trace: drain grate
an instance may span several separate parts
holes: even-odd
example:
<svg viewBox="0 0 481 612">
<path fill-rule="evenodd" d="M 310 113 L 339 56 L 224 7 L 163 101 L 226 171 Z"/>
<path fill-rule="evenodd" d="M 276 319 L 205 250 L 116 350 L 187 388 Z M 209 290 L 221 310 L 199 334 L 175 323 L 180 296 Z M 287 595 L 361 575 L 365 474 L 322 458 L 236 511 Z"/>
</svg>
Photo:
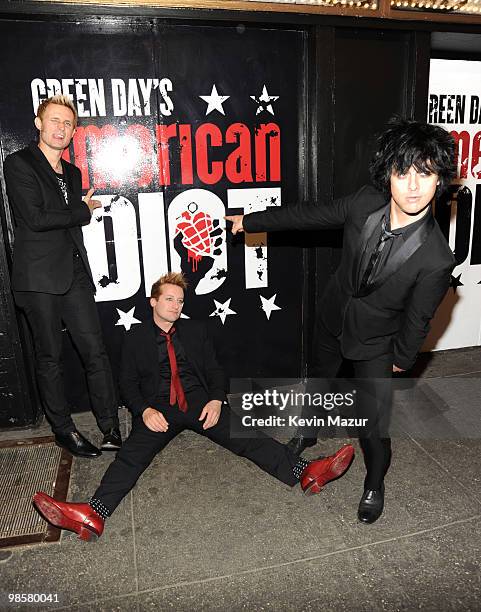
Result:
<svg viewBox="0 0 481 612">
<path fill-rule="evenodd" d="M 0 548 L 49 541 L 57 541 L 60 536 L 60 530 L 46 524 L 34 508 L 31 501 L 34 493 L 41 490 L 64 502 L 67 493 L 72 459 L 71 455 L 55 445 L 53 436 L 16 441 L 0 442 Z"/>
</svg>

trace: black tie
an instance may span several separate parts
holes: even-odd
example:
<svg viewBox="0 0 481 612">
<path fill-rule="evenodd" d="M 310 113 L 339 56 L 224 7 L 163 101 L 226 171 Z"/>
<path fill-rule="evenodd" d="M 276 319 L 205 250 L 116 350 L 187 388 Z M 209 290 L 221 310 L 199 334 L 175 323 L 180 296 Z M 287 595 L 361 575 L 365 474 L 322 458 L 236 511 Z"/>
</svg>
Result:
<svg viewBox="0 0 481 612">
<path fill-rule="evenodd" d="M 363 275 L 360 287 L 360 291 L 366 288 L 373 280 L 375 271 L 382 252 L 387 241 L 398 235 L 391 232 L 386 229 L 386 219 L 384 215 L 382 220 L 381 231 L 378 242 L 371 256 L 366 269 Z"/>
</svg>

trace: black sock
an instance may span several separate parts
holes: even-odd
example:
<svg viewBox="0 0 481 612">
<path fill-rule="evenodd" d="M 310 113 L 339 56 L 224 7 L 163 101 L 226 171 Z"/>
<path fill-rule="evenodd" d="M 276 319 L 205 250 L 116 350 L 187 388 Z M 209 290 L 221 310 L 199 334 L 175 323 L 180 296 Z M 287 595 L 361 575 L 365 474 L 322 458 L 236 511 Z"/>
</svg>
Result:
<svg viewBox="0 0 481 612">
<path fill-rule="evenodd" d="M 105 519 L 109 518 L 111 513 L 109 509 L 99 500 L 95 498 L 91 498 L 88 503 L 90 507 L 94 510 L 94 512 L 100 516 L 101 518 Z"/>
<path fill-rule="evenodd" d="M 307 466 L 310 462 L 305 459 L 301 458 L 299 458 L 297 462 L 292 468 L 295 477 L 299 480 L 303 471 Z"/>
</svg>

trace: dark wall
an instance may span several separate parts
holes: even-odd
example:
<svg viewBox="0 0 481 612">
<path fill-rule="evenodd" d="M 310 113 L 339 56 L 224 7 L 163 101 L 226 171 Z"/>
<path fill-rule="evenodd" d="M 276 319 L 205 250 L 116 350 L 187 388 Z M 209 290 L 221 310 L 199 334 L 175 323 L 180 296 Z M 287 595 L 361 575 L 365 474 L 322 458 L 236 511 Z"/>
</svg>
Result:
<svg viewBox="0 0 481 612">
<path fill-rule="evenodd" d="M 415 114 L 413 106 L 417 84 L 412 64 L 412 51 L 416 42 L 412 33 L 406 32 L 348 29 L 337 31 L 335 46 L 335 142 L 334 193 L 337 198 L 354 191 L 361 185 L 369 181 L 368 162 L 372 154 L 375 134 L 382 130 L 391 116 L 395 113 L 411 117 Z M 428 54 L 423 61 L 429 62 Z"/>
<path fill-rule="evenodd" d="M 328 86 L 319 86 L 320 109 L 319 123 L 323 132 L 322 141 L 318 143 L 318 200 L 321 205 L 332 197 L 341 197 L 354 191 L 369 181 L 369 161 L 372 155 L 376 134 L 382 131 L 390 117 L 395 114 L 420 119 L 424 118 L 428 87 L 429 61 L 429 35 L 425 33 L 370 29 L 337 28 L 325 31 L 320 42 L 324 53 L 318 56 L 319 73 L 325 72 L 329 75 Z M 315 241 L 318 247 L 310 272 L 315 295 L 309 303 L 308 335 L 311 336 L 317 310 L 316 305 L 323 294 L 328 280 L 340 261 L 342 238 L 342 231 L 319 232 Z M 312 355 L 308 349 L 308 361 Z"/>
<path fill-rule="evenodd" d="M 6 219 L 2 217 L 0 237 L 0 426 L 13 427 L 31 425 L 39 420 L 41 413 L 36 393 L 32 364 L 31 342 L 23 318 L 17 318 L 11 294 L 9 270 L 9 244 L 4 241 L 8 234 Z M 0 193 L 0 205 L 2 198 Z"/>
</svg>

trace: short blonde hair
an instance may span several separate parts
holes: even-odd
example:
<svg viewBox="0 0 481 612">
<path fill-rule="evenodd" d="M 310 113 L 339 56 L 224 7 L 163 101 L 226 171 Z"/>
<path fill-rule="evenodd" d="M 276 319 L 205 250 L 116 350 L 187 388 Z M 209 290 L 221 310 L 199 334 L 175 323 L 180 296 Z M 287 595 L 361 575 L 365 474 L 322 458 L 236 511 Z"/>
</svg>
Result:
<svg viewBox="0 0 481 612">
<path fill-rule="evenodd" d="M 78 122 L 78 114 L 75 106 L 72 101 L 68 96 L 62 95 L 56 95 L 42 101 L 38 107 L 37 112 L 37 117 L 42 120 L 47 107 L 51 104 L 55 104 L 67 107 L 73 112 L 74 116 L 74 125 L 76 126 Z"/>
<path fill-rule="evenodd" d="M 181 272 L 171 272 L 160 277 L 152 286 L 151 291 L 151 298 L 155 299 L 157 300 L 161 294 L 163 285 L 168 284 L 174 285 L 180 287 L 185 291 L 188 285 L 183 273 Z"/>
</svg>

